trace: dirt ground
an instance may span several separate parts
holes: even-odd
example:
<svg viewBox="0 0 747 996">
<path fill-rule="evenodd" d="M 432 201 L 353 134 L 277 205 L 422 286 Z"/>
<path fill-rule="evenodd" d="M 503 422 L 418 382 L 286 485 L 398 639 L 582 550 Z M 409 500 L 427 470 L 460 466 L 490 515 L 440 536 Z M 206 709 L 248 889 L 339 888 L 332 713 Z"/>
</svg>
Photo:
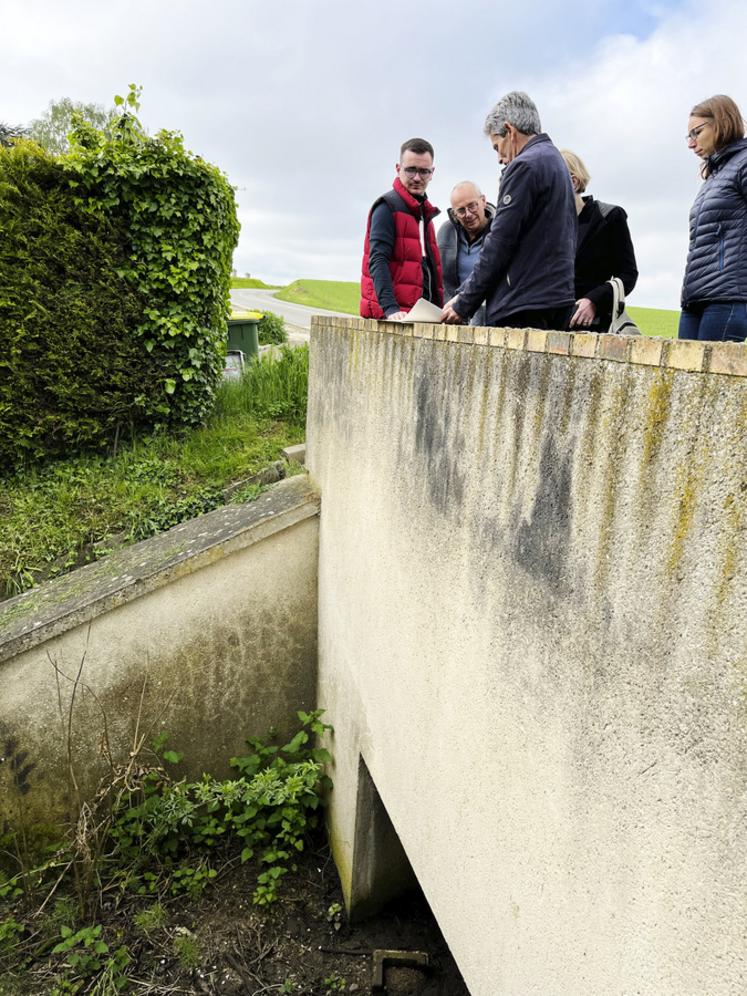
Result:
<svg viewBox="0 0 747 996">
<path fill-rule="evenodd" d="M 142 912 L 153 906 L 154 897 L 143 898 L 141 904 L 107 908 L 101 919 L 108 937 L 126 945 L 132 960 L 125 971 L 129 982 L 122 992 L 147 994 L 226 994 L 230 996 L 267 996 L 281 993 L 296 996 L 334 996 L 339 993 L 387 996 L 470 996 L 422 894 L 412 894 L 380 915 L 352 927 L 345 920 L 338 877 L 326 845 L 319 844 L 300 856 L 297 870 L 284 877 L 277 902 L 268 907 L 255 907 L 250 900 L 256 881 L 256 867 L 231 861 L 198 900 L 176 899 L 162 900 L 163 908 L 152 924 L 143 924 Z M 427 970 L 385 961 L 381 973 L 386 987 L 373 989 L 374 951 L 393 949 L 427 954 L 429 963 Z M 51 976 L 36 965 L 6 989 L 0 978 L 0 993 L 49 994 L 52 990 Z M 87 987 L 80 992 L 107 993 L 114 990 Z"/>
</svg>

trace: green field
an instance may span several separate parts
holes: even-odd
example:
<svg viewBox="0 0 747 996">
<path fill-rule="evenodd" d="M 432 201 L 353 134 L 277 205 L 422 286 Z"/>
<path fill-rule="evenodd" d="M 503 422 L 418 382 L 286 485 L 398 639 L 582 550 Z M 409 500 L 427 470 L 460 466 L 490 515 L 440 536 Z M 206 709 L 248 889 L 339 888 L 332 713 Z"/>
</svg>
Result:
<svg viewBox="0 0 747 996">
<path fill-rule="evenodd" d="M 270 285 L 257 278 L 249 278 L 231 277 L 231 289 L 275 289 L 280 285 Z"/>
<path fill-rule="evenodd" d="M 279 299 L 308 306 L 358 315 L 360 293 L 359 284 L 355 282 L 309 280 L 298 280 L 288 286 L 277 295 Z M 628 311 L 643 333 L 651 336 L 676 337 L 679 317 L 679 312 L 655 309 L 630 307 Z"/>
<path fill-rule="evenodd" d="M 671 338 L 675 338 L 677 334 L 680 312 L 676 311 L 633 307 L 625 308 L 645 335 Z"/>
<path fill-rule="evenodd" d="M 358 282 L 350 282 L 319 280 L 296 280 L 279 292 L 276 296 L 280 300 L 301 304 L 309 307 L 341 312 L 355 315 L 359 314 L 360 286 Z"/>
</svg>

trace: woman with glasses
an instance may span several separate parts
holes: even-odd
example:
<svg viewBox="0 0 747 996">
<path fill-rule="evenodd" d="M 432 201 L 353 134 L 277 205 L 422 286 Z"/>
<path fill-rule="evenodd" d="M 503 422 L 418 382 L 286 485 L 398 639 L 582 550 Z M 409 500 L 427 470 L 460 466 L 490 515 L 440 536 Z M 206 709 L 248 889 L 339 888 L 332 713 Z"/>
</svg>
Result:
<svg viewBox="0 0 747 996">
<path fill-rule="evenodd" d="M 690 213 L 690 241 L 682 293 L 682 309 L 678 334 L 681 339 L 743 342 L 747 336 L 747 143 L 744 120 L 735 102 L 728 96 L 716 95 L 696 105 L 689 114 L 687 145 L 702 160 L 701 173 L 705 181 L 696 197 Z"/>
<path fill-rule="evenodd" d="M 575 309 L 570 321 L 570 328 L 581 328 L 596 332 L 607 332 L 612 319 L 613 295 L 612 287 L 607 281 L 612 277 L 618 277 L 623 281 L 626 297 L 636 285 L 638 273 L 633 245 L 628 226 L 626 213 L 621 207 L 598 201 L 589 195 L 583 196 L 591 177 L 579 156 L 568 150 L 560 150 L 569 171 L 574 192 L 578 219 L 578 230 L 575 263 Z"/>
</svg>

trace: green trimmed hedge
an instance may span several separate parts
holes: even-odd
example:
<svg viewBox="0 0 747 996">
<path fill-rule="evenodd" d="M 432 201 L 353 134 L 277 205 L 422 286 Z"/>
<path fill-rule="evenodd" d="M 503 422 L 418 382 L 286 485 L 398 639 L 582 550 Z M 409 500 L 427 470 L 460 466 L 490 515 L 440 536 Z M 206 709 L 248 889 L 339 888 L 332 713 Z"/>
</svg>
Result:
<svg viewBox="0 0 747 996">
<path fill-rule="evenodd" d="M 104 132 L 81 120 L 71 135 L 70 153 L 52 158 L 30 141 L 0 151 L 0 404 L 0 470 L 7 472 L 48 458 L 113 444 L 120 434 L 161 425 L 201 424 L 211 409 L 223 366 L 231 259 L 239 234 L 232 188 L 220 171 L 185 150 L 180 135 L 166 132 L 148 137 L 135 117 L 138 91 L 132 87 L 127 98 L 117 98 L 125 112 Z"/>
</svg>

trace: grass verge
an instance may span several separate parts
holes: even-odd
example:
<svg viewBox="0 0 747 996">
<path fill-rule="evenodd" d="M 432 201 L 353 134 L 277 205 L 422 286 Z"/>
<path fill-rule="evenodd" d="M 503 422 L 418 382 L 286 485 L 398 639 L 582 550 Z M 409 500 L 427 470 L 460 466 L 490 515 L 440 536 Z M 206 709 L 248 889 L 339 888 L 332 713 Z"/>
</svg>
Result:
<svg viewBox="0 0 747 996">
<path fill-rule="evenodd" d="M 231 277 L 231 288 L 236 289 L 275 289 L 282 285 L 270 285 L 257 278 Z"/>
<path fill-rule="evenodd" d="M 204 427 L 178 435 L 163 432 L 129 442 L 115 455 L 81 456 L 51 464 L 4 481 L 0 487 L 0 598 L 8 597 L 105 555 L 116 547 L 135 542 L 224 504 L 223 490 L 230 484 L 250 477 L 278 458 L 283 448 L 304 439 L 308 372 L 308 347 L 282 348 L 249 365 L 242 381 L 222 384 L 213 414 Z M 236 492 L 231 501 L 249 500 L 260 492 L 256 484 Z"/>
<path fill-rule="evenodd" d="M 280 300 L 301 304 L 308 307 L 340 312 L 357 315 L 359 310 L 360 294 L 360 285 L 356 282 L 329 281 L 323 280 L 303 280 L 295 281 L 280 291 L 276 296 Z"/>
</svg>

